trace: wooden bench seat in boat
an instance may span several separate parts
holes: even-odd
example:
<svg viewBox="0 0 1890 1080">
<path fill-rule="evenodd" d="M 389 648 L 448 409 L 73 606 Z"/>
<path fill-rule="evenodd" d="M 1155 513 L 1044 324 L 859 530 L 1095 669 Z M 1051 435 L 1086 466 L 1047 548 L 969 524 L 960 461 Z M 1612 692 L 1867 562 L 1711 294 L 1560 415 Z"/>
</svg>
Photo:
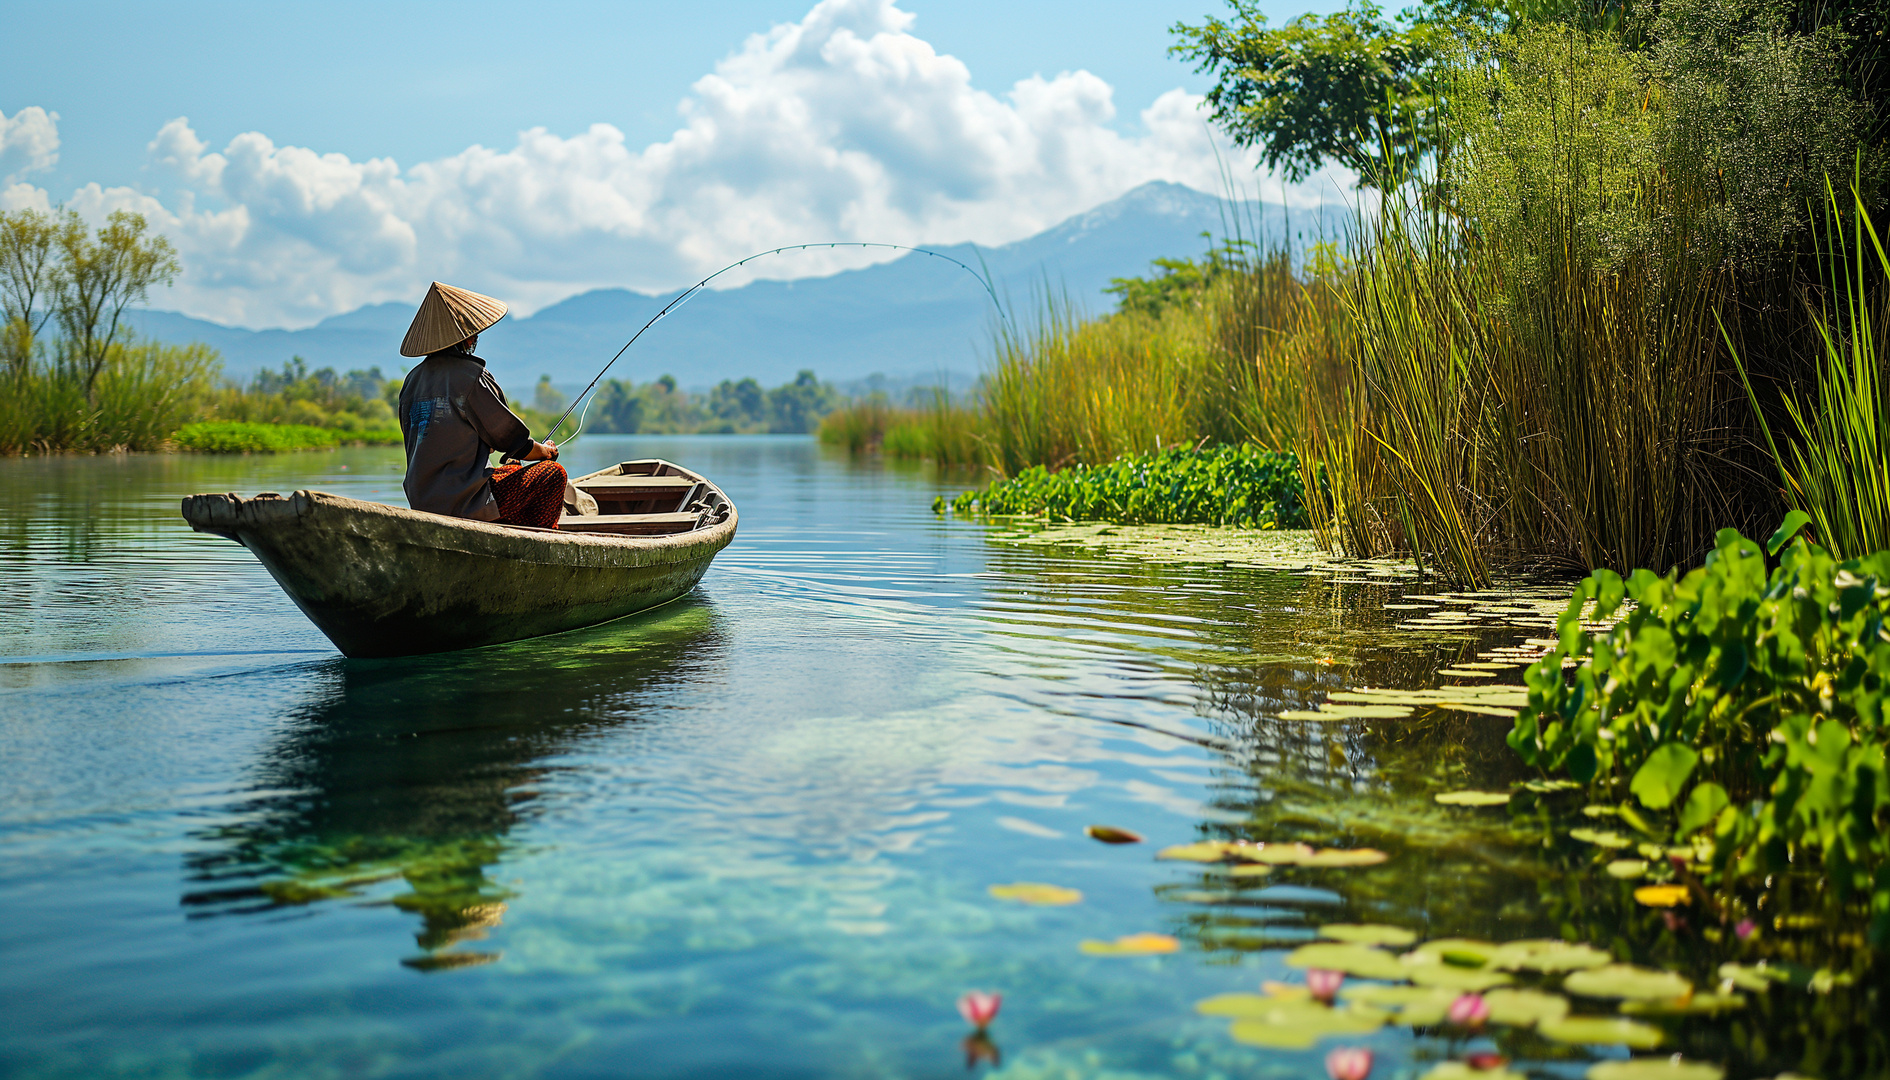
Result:
<svg viewBox="0 0 1890 1080">
<path fill-rule="evenodd" d="M 697 528 L 701 519 L 701 513 L 602 514 L 580 515 L 566 513 L 560 517 L 558 527 L 560 531 L 590 533 L 607 533 L 631 535 L 655 535 L 685 532 Z"/>
<path fill-rule="evenodd" d="M 581 479 L 573 484 L 576 490 L 596 501 L 599 510 L 606 515 L 642 514 L 683 510 L 685 502 L 699 486 L 693 479 L 681 476 L 611 475 Z"/>
</svg>

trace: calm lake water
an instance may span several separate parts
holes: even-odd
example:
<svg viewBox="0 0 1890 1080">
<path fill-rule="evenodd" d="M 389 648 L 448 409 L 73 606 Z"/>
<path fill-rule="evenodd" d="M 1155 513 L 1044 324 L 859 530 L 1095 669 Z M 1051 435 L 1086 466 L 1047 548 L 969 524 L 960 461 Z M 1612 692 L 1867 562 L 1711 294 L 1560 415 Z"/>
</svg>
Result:
<svg viewBox="0 0 1890 1080">
<path fill-rule="evenodd" d="M 741 531 L 693 595 L 655 612 L 589 631 L 446 656 L 389 661 L 342 659 L 240 546 L 190 532 L 177 515 L 182 494 L 310 488 L 400 504 L 399 452 L 382 448 L 260 457 L 153 456 L 0 460 L 0 1074 L 11 1076 L 948 1077 L 967 1073 L 956 996 L 975 987 L 1006 995 L 992 1032 L 1004 1077 L 1319 1077 L 1334 1045 L 1373 1047 L 1380 1077 L 1417 1076 L 1441 1059 L 1497 1041 L 1399 1026 L 1288 1051 L 1242 1045 L 1197 1000 L 1303 978 L 1284 957 L 1327 922 L 1391 923 L 1430 937 L 1591 939 L 1625 959 L 1687 966 L 1688 942 L 1594 868 L 1594 851 L 1547 835 L 1541 812 L 1438 807 L 1433 793 L 1519 780 L 1500 717 L 1440 711 L 1405 720 L 1308 723 L 1273 719 L 1349 686 L 1437 687 L 1437 669 L 1542 632 L 1501 623 L 1397 628 L 1416 608 L 1382 608 L 1426 587 L 1346 572 L 1302 574 L 995 542 L 992 526 L 935 517 L 932 496 L 958 488 L 921 469 L 848 462 L 803 439 L 586 437 L 565 457 L 574 474 L 630 457 L 665 456 L 711 475 L 740 507 Z M 1855 1033 L 1862 1018 L 1839 1017 L 1807 1035 L 1789 1003 L 1758 1017 L 1666 1021 L 1667 1047 L 1768 1077 Z M 1388 851 L 1384 865 L 1231 878 L 1213 867 L 1153 858 L 1160 846 L 1235 835 Z M 1505 1033 L 1501 1047 L 1537 1076 L 1575 1076 L 1620 1048 L 1567 1046 Z M 1145 932 L 1175 935 L 1179 952 L 1139 958 L 1087 955 L 1079 943 Z M 1081 890 L 1080 904 L 1034 907 L 992 897 L 989 885 L 1037 881 Z M 1148 843 L 1106 847 L 1082 834 L 1094 822 L 1142 832 Z"/>
</svg>

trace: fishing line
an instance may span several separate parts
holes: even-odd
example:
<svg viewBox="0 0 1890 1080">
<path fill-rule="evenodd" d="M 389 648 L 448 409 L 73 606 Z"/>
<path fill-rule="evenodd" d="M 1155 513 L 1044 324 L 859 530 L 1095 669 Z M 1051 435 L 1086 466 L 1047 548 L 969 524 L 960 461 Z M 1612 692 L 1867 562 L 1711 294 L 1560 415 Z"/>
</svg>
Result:
<svg viewBox="0 0 1890 1080">
<path fill-rule="evenodd" d="M 991 299 L 1000 317 L 1008 323 L 1008 316 L 988 277 L 956 258 L 926 249 L 894 244 L 863 242 L 832 242 L 789 245 L 757 253 L 719 269 L 694 285 L 667 304 L 635 333 L 554 423 L 545 438 L 550 441 L 558 429 L 630 346 L 656 322 L 680 306 L 717 277 L 762 257 L 794 251 L 824 248 L 833 249 L 844 247 L 874 248 L 913 252 L 944 260 L 964 270 L 978 280 Z M 584 414 L 580 414 L 579 427 L 570 438 L 574 438 L 582 430 L 583 418 L 590 408 L 587 403 Z"/>
</svg>

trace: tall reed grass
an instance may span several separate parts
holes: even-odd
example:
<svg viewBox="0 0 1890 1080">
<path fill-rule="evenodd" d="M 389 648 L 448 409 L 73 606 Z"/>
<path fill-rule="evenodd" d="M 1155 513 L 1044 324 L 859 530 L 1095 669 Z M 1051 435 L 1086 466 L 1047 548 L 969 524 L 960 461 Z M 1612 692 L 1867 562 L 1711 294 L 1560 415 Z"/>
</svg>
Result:
<svg viewBox="0 0 1890 1080">
<path fill-rule="evenodd" d="M 65 450 L 87 452 L 161 450 L 174 432 L 202 413 L 217 393 L 221 363 L 217 353 L 206 345 L 173 346 L 155 342 L 115 343 L 109 348 L 89 401 L 82 372 L 57 364 L 32 365 L 0 378 L 0 454 Z"/>
</svg>

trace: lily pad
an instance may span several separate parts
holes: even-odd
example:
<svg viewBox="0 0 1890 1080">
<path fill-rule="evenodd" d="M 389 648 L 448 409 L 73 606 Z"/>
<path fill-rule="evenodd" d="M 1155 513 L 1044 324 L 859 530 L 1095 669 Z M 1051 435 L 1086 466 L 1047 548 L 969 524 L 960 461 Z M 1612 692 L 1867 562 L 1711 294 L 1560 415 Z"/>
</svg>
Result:
<svg viewBox="0 0 1890 1080">
<path fill-rule="evenodd" d="M 1305 858 L 1313 854 L 1315 849 L 1306 844 L 1282 842 L 1256 844 L 1247 857 L 1252 860 L 1272 865 L 1298 865 Z"/>
<path fill-rule="evenodd" d="M 1240 1017 L 1230 1028 L 1230 1033 L 1235 1040 L 1251 1045 L 1286 1049 L 1311 1047 L 1321 1038 L 1338 1035 L 1362 1035 L 1377 1031 L 1389 1017 L 1386 1013 L 1372 1008 L 1352 1005 L 1336 1009 L 1310 1000 L 1290 1000 L 1259 998 L 1271 1007 L 1258 1015 Z"/>
<path fill-rule="evenodd" d="M 1383 863 L 1389 859 L 1389 855 L 1383 851 L 1367 848 L 1353 849 L 1321 849 L 1297 859 L 1297 865 L 1312 868 L 1336 868 L 1369 866 Z"/>
<path fill-rule="evenodd" d="M 1624 1045 L 1634 1049 L 1652 1049 L 1658 1047 L 1663 1039 L 1661 1029 L 1646 1024 L 1618 1017 L 1588 1016 L 1570 1016 L 1559 1020 L 1543 1021 L 1538 1024 L 1538 1031 L 1547 1038 L 1563 1043 L 1601 1045 Z"/>
<path fill-rule="evenodd" d="M 1575 781 L 1563 779 L 1550 779 L 1548 780 L 1530 780 L 1520 784 L 1524 789 L 1535 793 L 1543 794 L 1569 790 L 1578 790 L 1583 786 Z"/>
<path fill-rule="evenodd" d="M 1477 939 L 1446 938 L 1427 941 L 1402 958 L 1406 964 L 1448 963 L 1459 966 L 1474 967 L 1482 965 L 1498 954 L 1501 947 L 1496 943 Z"/>
<path fill-rule="evenodd" d="M 1674 1055 L 1673 1057 L 1637 1058 L 1600 1062 L 1591 1067 L 1586 1074 L 1587 1080 L 1723 1080 L 1725 1073 L 1723 1067 L 1707 1063 L 1685 1061 Z"/>
<path fill-rule="evenodd" d="M 1415 711 L 1409 706 L 1385 704 L 1343 704 L 1329 703 L 1317 710 L 1288 710 L 1276 714 L 1279 719 L 1303 721 L 1333 721 L 1337 720 L 1379 718 L 1388 719 L 1409 717 Z"/>
<path fill-rule="evenodd" d="M 1030 905 L 1047 906 L 1065 906 L 1080 903 L 1084 896 L 1079 890 L 1041 883 L 1020 882 L 1010 884 L 989 886 L 987 891 L 995 898 L 1014 900 Z"/>
<path fill-rule="evenodd" d="M 1633 843 L 1630 839 L 1613 831 L 1579 828 L 1570 830 L 1569 836 L 1573 839 L 1612 849 L 1626 848 Z"/>
<path fill-rule="evenodd" d="M 1544 1021 L 1559 1020 L 1567 1016 L 1570 1007 L 1568 1000 L 1560 995 L 1527 989 L 1495 988 L 1484 994 L 1484 1000 L 1489 1009 L 1489 1022 L 1519 1027 L 1534 1026 Z"/>
<path fill-rule="evenodd" d="M 1440 793 L 1434 796 L 1435 802 L 1444 805 L 1471 806 L 1479 807 L 1505 805 L 1511 801 L 1512 795 L 1506 792 L 1493 792 L 1473 790 L 1461 790 L 1444 793 Z"/>
<path fill-rule="evenodd" d="M 1585 944 L 1575 944 L 1553 939 L 1534 939 L 1506 943 L 1487 961 L 1490 967 L 1513 971 L 1523 970 L 1547 973 L 1559 973 L 1599 967 L 1612 962 L 1614 957 L 1609 953 Z"/>
<path fill-rule="evenodd" d="M 1477 992 L 1513 983 L 1512 976 L 1493 970 L 1460 967 L 1445 963 L 1408 965 L 1406 977 L 1420 986 L 1447 989 L 1458 992 Z"/>
<path fill-rule="evenodd" d="M 1401 980 L 1407 977 L 1407 970 L 1393 954 L 1378 949 L 1356 944 L 1319 942 L 1298 947 L 1286 957 L 1288 965 L 1297 968 L 1316 968 L 1343 972 L 1357 977 L 1393 980 Z"/>
<path fill-rule="evenodd" d="M 1093 824 L 1085 828 L 1085 834 L 1101 842 L 1111 844 L 1129 844 L 1142 842 L 1144 837 L 1131 831 L 1110 826 Z"/>
<path fill-rule="evenodd" d="M 1620 879 L 1631 879 L 1643 876 L 1647 873 L 1650 865 L 1645 859 L 1617 859 L 1608 863 L 1604 869 L 1610 876 Z"/>
<path fill-rule="evenodd" d="M 1237 863 L 1225 868 L 1224 873 L 1237 878 L 1258 877 L 1269 875 L 1274 867 L 1265 864 L 1249 863 Z"/>
<path fill-rule="evenodd" d="M 1441 1022 L 1447 1014 L 1450 1005 L 1459 996 L 1459 992 L 1442 988 L 1367 983 L 1348 986 L 1341 991 L 1341 998 L 1358 1004 L 1397 1011 L 1399 1022 L 1416 1026 L 1431 1026 Z"/>
<path fill-rule="evenodd" d="M 1628 1001 L 1621 1004 L 1620 1011 L 1625 1014 L 1641 1016 L 1712 1015 L 1745 1008 L 1746 999 L 1738 994 L 1696 993 L 1690 996 L 1663 1001 Z"/>
<path fill-rule="evenodd" d="M 1381 945 L 1395 947 L 1408 946 L 1416 940 L 1416 933 L 1405 928 L 1376 924 L 1329 924 L 1318 928 L 1319 937 L 1341 942 L 1364 945 Z"/>
<path fill-rule="evenodd" d="M 1195 1010 L 1202 1015 L 1236 1018 L 1264 1019 L 1278 1010 L 1282 1003 L 1296 999 L 1279 996 L 1244 993 L 1228 993 L 1213 996 L 1196 1002 Z"/>
<path fill-rule="evenodd" d="M 1179 941 L 1173 936 L 1155 933 L 1138 933 L 1121 937 L 1112 942 L 1089 939 L 1082 941 L 1079 947 L 1084 954 L 1104 956 L 1137 956 L 1167 954 L 1177 952 L 1180 947 Z"/>
<path fill-rule="evenodd" d="M 1260 847 L 1248 841 L 1200 841 L 1193 843 L 1173 846 L 1162 849 L 1156 855 L 1157 859 L 1190 861 L 1208 863 L 1235 860 L 1250 860 Z"/>
<path fill-rule="evenodd" d="M 1422 1080 L 1527 1080 L 1526 1074 L 1518 1073 L 1502 1066 L 1486 1069 L 1480 1069 L 1467 1062 L 1455 1061 L 1447 1061 L 1440 1063 L 1422 1075 Z"/>
<path fill-rule="evenodd" d="M 1660 1000 L 1679 998 L 1692 992 L 1692 984 L 1685 978 L 1672 972 L 1623 964 L 1612 964 L 1570 974 L 1564 983 L 1564 989 L 1572 994 L 1605 999 Z"/>
<path fill-rule="evenodd" d="M 1790 981 L 1787 972 L 1769 967 L 1763 963 L 1756 965 L 1743 965 L 1735 963 L 1724 963 L 1716 970 L 1720 979 L 1741 989 L 1753 992 L 1764 992 L 1774 984 Z"/>
<path fill-rule="evenodd" d="M 1690 891 L 1687 886 L 1676 884 L 1642 886 L 1634 890 L 1634 898 L 1640 904 L 1653 907 L 1672 907 L 1682 904 L 1690 903 Z"/>
</svg>

